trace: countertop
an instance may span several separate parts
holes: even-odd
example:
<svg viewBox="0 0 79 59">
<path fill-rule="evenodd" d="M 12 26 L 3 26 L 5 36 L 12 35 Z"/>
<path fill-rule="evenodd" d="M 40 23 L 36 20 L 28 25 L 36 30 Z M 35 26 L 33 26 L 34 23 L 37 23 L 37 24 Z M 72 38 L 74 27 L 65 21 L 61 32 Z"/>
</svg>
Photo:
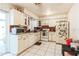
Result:
<svg viewBox="0 0 79 59">
<path fill-rule="evenodd" d="M 25 33 L 20 33 L 14 34 L 10 33 L 10 34 L 15 35 L 19 35 L 31 33 L 37 33 L 41 31 L 34 32 L 36 31 L 29 31 Z"/>
</svg>

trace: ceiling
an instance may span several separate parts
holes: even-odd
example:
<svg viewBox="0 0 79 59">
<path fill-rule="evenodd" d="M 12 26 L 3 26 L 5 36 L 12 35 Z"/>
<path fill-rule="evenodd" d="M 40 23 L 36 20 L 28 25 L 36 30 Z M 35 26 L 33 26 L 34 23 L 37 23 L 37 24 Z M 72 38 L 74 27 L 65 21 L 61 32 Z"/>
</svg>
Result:
<svg viewBox="0 0 79 59">
<path fill-rule="evenodd" d="M 35 14 L 40 17 L 53 15 L 56 14 L 63 14 L 68 13 L 73 4 L 71 3 L 41 3 L 36 5 L 35 3 L 14 3 L 14 5 L 16 5 L 26 8 L 30 11 L 34 13 Z"/>
</svg>

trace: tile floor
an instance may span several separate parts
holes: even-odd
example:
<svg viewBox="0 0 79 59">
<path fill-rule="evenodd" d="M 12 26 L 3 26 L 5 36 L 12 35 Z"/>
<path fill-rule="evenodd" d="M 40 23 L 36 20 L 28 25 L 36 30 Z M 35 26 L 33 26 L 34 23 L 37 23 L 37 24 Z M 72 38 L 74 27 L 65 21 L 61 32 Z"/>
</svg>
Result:
<svg viewBox="0 0 79 59">
<path fill-rule="evenodd" d="M 62 48 L 61 50 L 62 46 L 58 44 L 57 44 L 54 42 L 46 42 L 40 41 L 43 43 L 40 45 L 34 45 L 30 48 L 25 51 L 25 52 L 20 55 L 21 56 L 62 56 L 62 50 L 61 52 Z"/>
</svg>

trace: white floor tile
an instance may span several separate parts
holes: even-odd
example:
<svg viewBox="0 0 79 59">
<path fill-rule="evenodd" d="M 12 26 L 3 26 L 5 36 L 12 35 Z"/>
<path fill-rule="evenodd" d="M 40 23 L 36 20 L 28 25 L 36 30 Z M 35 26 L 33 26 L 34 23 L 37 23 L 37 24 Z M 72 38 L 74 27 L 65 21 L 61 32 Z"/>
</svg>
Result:
<svg viewBox="0 0 79 59">
<path fill-rule="evenodd" d="M 32 53 L 36 53 L 37 51 L 37 49 L 33 49 L 28 52 Z"/>
<path fill-rule="evenodd" d="M 38 46 L 39 45 L 35 45 L 28 49 L 26 50 L 28 51 L 24 52 L 24 54 L 22 55 L 27 56 L 62 56 L 62 46 L 57 44 L 54 42 L 42 42 L 41 40 L 42 44 Z"/>
<path fill-rule="evenodd" d="M 32 53 L 28 53 L 24 56 L 34 56 L 34 54 Z"/>
<path fill-rule="evenodd" d="M 50 51 L 51 52 L 47 51 L 45 55 L 48 56 L 54 56 L 54 51 L 53 53 Z"/>
<path fill-rule="evenodd" d="M 35 45 L 31 48 L 34 49 L 39 49 L 41 47 L 36 45 Z"/>
<path fill-rule="evenodd" d="M 41 47 L 40 50 L 47 50 L 47 47 Z"/>
<path fill-rule="evenodd" d="M 62 53 L 55 53 L 55 56 L 62 56 Z"/>
<path fill-rule="evenodd" d="M 40 51 L 36 52 L 36 54 L 41 55 L 45 55 L 45 52 L 47 51 L 42 50 L 38 50 Z"/>
</svg>

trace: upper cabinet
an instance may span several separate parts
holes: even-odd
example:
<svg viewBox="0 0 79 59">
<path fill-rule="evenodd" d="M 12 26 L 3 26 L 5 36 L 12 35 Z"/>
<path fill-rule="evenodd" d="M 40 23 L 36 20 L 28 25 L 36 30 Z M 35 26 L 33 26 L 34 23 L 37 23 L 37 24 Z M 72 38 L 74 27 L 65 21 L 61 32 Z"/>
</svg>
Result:
<svg viewBox="0 0 79 59">
<path fill-rule="evenodd" d="M 11 15 L 10 21 L 10 25 L 25 25 L 25 21 L 26 17 L 25 17 L 24 13 L 21 12 L 15 9 L 12 9 L 11 12 L 10 16 Z"/>
<path fill-rule="evenodd" d="M 22 12 L 20 22 L 21 25 L 26 25 L 25 22 L 28 23 L 25 21 L 27 20 L 25 16 Z M 25 19 L 26 19 L 26 20 L 25 20 Z"/>
</svg>

